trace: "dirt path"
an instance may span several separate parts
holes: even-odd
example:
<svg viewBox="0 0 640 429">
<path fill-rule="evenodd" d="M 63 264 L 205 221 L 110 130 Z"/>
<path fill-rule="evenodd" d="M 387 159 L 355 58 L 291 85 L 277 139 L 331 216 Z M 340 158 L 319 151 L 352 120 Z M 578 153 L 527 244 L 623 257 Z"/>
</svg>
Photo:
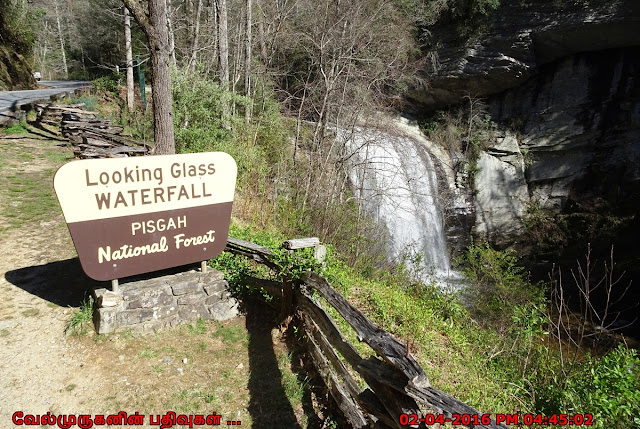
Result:
<svg viewBox="0 0 640 429">
<path fill-rule="evenodd" d="M 293 349 L 285 344 L 276 327 L 262 309 L 224 324 L 203 321 L 152 335 L 138 336 L 128 333 L 100 336 L 90 333 L 80 338 L 65 335 L 65 330 L 72 315 L 92 288 L 100 285 L 87 278 L 82 272 L 53 190 L 52 180 L 55 169 L 69 160 L 71 151 L 45 133 L 30 134 L 23 136 L 5 135 L 0 129 L 0 429 L 13 427 L 12 416 L 17 410 L 29 414 L 113 414 L 123 411 L 148 415 L 174 411 L 185 414 L 221 414 L 224 420 L 241 421 L 243 427 L 251 427 L 253 421 L 270 423 L 263 427 L 286 428 L 322 427 L 316 397 Z"/>
<path fill-rule="evenodd" d="M 60 212 L 41 213 L 38 202 L 29 200 L 39 196 L 50 201 L 43 201 L 42 206 L 51 206 L 51 183 L 31 183 L 45 176 L 51 177 L 52 170 L 62 163 L 68 154 L 68 149 L 56 146 L 55 140 L 17 139 L 4 135 L 0 142 L 3 155 L 2 178 L 4 192 L 0 201 L 3 209 L 1 223 L 4 229 L 0 234 L 0 294 L 2 301 L 0 308 L 0 419 L 0 427 L 11 427 L 11 415 L 16 411 L 35 413 L 87 412 L 94 408 L 95 392 L 108 386 L 107 378 L 86 359 L 86 346 L 78 341 L 71 341 L 63 333 L 73 310 L 67 306 L 78 304 L 72 290 L 66 290 L 60 282 L 47 280 L 64 274 L 65 264 L 58 263 L 76 256 Z M 28 219 L 24 220 L 14 214 L 24 208 Z"/>
</svg>

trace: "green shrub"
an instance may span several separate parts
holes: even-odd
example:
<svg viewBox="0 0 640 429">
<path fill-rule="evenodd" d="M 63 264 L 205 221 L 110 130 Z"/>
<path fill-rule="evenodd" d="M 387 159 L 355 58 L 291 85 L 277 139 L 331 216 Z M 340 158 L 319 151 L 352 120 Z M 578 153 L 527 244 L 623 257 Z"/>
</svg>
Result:
<svg viewBox="0 0 640 429">
<path fill-rule="evenodd" d="M 495 250 L 485 243 L 484 245 L 470 245 L 462 261 L 462 270 L 472 285 L 467 290 L 468 299 L 476 313 L 491 320 L 502 320 L 511 321 L 513 317 L 519 317 L 523 312 L 520 306 L 532 306 L 536 307 L 544 306 L 544 291 L 541 285 L 532 285 L 528 282 L 524 269 L 517 264 L 517 258 L 509 251 L 503 251 Z"/>
<path fill-rule="evenodd" d="M 189 153 L 211 151 L 222 151 L 232 155 L 238 166 L 238 189 L 242 191 L 249 186 L 257 186 L 264 195 L 266 178 L 273 175 L 272 170 L 286 143 L 284 128 L 276 103 L 267 99 L 263 104 L 264 108 L 256 114 L 250 123 L 246 122 L 242 109 L 251 104 L 251 100 L 220 88 L 217 83 L 197 74 L 174 71 L 172 78 L 172 87 L 175 137 L 176 141 L 176 151 L 180 153 Z"/>
<path fill-rule="evenodd" d="M 89 111 L 95 111 L 98 106 L 98 100 L 96 96 L 83 95 L 78 97 L 72 97 L 69 104 L 84 104 L 84 108 Z"/>
<path fill-rule="evenodd" d="M 584 362 L 575 363 L 573 370 L 566 380 L 559 379 L 554 383 L 550 383 L 538 392 L 537 405 L 538 410 L 547 414 L 560 413 L 588 413 L 593 414 L 594 428 L 640 428 L 640 359 L 636 350 L 620 346 L 601 357 L 594 357 L 588 356 Z"/>
<path fill-rule="evenodd" d="M 92 81 L 93 89 L 97 91 L 101 91 L 113 93 L 118 93 L 118 88 L 122 83 L 122 76 L 118 75 L 113 75 L 111 76 L 104 76 L 96 79 Z"/>
</svg>

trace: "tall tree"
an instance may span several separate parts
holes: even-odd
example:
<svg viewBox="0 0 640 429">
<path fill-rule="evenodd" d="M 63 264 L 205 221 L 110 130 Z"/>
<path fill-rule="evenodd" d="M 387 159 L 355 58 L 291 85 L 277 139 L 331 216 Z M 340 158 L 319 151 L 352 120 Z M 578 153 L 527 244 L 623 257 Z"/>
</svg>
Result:
<svg viewBox="0 0 640 429">
<path fill-rule="evenodd" d="M 244 74 L 245 96 L 250 99 L 251 96 L 251 74 L 252 52 L 252 0 L 246 0 L 245 39 L 245 67 Z M 251 106 L 248 105 L 245 112 L 246 123 L 249 123 L 251 119 Z"/>
<path fill-rule="evenodd" d="M 229 90 L 229 49 L 228 34 L 227 11 L 227 4 L 226 0 L 216 0 L 218 40 L 218 53 L 219 57 L 218 64 L 221 85 L 225 90 Z"/>
<path fill-rule="evenodd" d="M 61 17 L 59 11 L 58 5 L 58 1 L 54 0 L 55 13 L 58 31 L 59 41 L 60 44 L 62 57 L 64 74 L 65 78 L 68 78 L 68 68 L 65 49 L 64 36 L 62 29 L 61 21 Z"/>
<path fill-rule="evenodd" d="M 203 0 L 198 0 L 196 13 L 195 16 L 195 21 L 193 27 L 193 34 L 191 48 L 191 54 L 188 65 L 189 70 L 195 71 L 196 67 L 197 54 L 199 48 L 200 26 L 200 22 L 201 14 L 202 10 Z"/>
<path fill-rule="evenodd" d="M 153 77 L 152 84 L 152 94 L 154 121 L 155 154 L 175 154 L 175 142 L 173 124 L 171 84 L 169 65 L 170 53 L 167 7 L 166 0 L 148 0 L 148 15 L 139 0 L 123 0 L 125 5 L 133 15 L 145 34 L 149 44 Z"/>
<path fill-rule="evenodd" d="M 126 77 L 127 89 L 127 104 L 129 111 L 134 111 L 134 96 L 133 63 L 133 59 L 131 41 L 131 22 L 128 9 L 125 6 L 124 10 L 125 30 L 126 67 L 127 67 Z"/>
<path fill-rule="evenodd" d="M 227 13 L 227 4 L 226 0 L 216 0 L 218 47 L 218 67 L 221 86 L 224 90 L 229 90 L 230 77 L 229 72 L 229 47 L 228 36 Z M 222 123 L 225 128 L 230 129 L 230 107 L 228 101 L 223 101 L 223 118 Z"/>
</svg>

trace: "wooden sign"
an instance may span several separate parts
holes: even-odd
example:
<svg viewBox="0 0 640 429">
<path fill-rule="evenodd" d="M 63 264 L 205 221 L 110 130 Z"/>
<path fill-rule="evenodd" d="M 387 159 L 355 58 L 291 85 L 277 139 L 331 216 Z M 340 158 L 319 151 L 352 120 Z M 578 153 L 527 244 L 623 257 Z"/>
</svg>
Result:
<svg viewBox="0 0 640 429">
<path fill-rule="evenodd" d="M 228 235 L 237 171 L 236 163 L 230 155 L 221 152 L 73 161 L 62 166 L 54 176 L 54 187 L 83 268 L 88 276 L 96 280 L 105 281 L 210 259 L 220 254 L 225 247 Z"/>
</svg>

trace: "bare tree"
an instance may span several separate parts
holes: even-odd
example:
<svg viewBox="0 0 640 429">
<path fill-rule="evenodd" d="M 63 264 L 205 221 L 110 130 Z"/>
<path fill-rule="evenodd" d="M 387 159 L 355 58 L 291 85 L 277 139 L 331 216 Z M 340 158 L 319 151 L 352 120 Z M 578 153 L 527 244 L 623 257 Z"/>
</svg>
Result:
<svg viewBox="0 0 640 429">
<path fill-rule="evenodd" d="M 61 19 L 58 6 L 58 0 L 54 0 L 54 6 L 57 25 L 58 31 L 59 41 L 61 49 L 61 53 L 62 57 L 64 74 L 65 78 L 68 78 L 69 73 L 68 72 L 68 68 L 66 54 L 65 50 L 64 35 L 62 30 Z"/>
<path fill-rule="evenodd" d="M 127 104 L 129 111 L 134 111 L 134 87 L 133 64 L 133 58 L 131 42 L 131 22 L 128 9 L 124 6 L 125 34 L 126 63 L 127 69 L 126 77 L 127 89 Z"/>
<path fill-rule="evenodd" d="M 637 304 L 627 304 L 628 300 L 627 294 L 631 286 L 631 280 L 627 283 L 623 282 L 624 272 L 617 274 L 613 245 L 608 260 L 600 264 L 593 260 L 590 243 L 583 262 L 577 261 L 577 267 L 570 270 L 573 283 L 570 287 L 563 283 L 562 268 L 554 266 L 549 276 L 552 288 L 547 317 L 551 339 L 557 342 L 561 360 L 563 376 L 567 377 L 567 370 L 571 368 L 571 364 L 577 361 L 585 350 L 599 351 L 609 349 L 616 343 L 613 333 L 632 325 L 637 320 L 621 320 L 624 312 L 630 315 Z"/>
<path fill-rule="evenodd" d="M 228 34 L 227 11 L 227 4 L 226 0 L 216 0 L 217 28 L 218 52 L 218 68 L 221 87 L 225 90 L 229 90 L 230 77 L 229 72 L 229 49 Z M 228 101 L 223 101 L 223 118 L 222 122 L 224 127 L 230 129 L 230 107 Z"/>
<path fill-rule="evenodd" d="M 152 93 L 154 120 L 155 154 L 175 154 L 175 144 L 173 124 L 171 86 L 169 66 L 170 52 L 167 7 L 166 0 L 148 0 L 149 14 L 146 13 L 139 0 L 122 0 L 145 33 L 149 44 L 153 76 L 152 87 Z"/>
<path fill-rule="evenodd" d="M 175 34 L 173 26 L 173 22 L 172 15 L 173 13 L 171 0 L 167 0 L 168 14 L 168 25 L 169 35 L 170 53 L 171 61 L 174 67 L 177 67 L 177 63 L 175 45 Z"/>
<path fill-rule="evenodd" d="M 246 0 L 245 39 L 245 64 L 244 74 L 245 96 L 250 99 L 251 93 L 251 73 L 252 51 L 252 0 Z M 251 119 L 251 107 L 249 104 L 245 111 L 246 122 L 249 123 Z"/>
<path fill-rule="evenodd" d="M 216 0 L 218 44 L 218 67 L 221 86 L 225 89 L 229 89 L 229 83 L 230 79 L 229 72 L 229 50 L 228 33 L 227 10 L 227 4 L 226 0 Z"/>
<path fill-rule="evenodd" d="M 199 47 L 200 27 L 200 22 L 202 10 L 203 2 L 202 0 L 198 0 L 195 17 L 195 20 L 193 28 L 193 32 L 191 49 L 191 53 L 188 65 L 188 70 L 195 71 L 197 56 Z"/>
</svg>

